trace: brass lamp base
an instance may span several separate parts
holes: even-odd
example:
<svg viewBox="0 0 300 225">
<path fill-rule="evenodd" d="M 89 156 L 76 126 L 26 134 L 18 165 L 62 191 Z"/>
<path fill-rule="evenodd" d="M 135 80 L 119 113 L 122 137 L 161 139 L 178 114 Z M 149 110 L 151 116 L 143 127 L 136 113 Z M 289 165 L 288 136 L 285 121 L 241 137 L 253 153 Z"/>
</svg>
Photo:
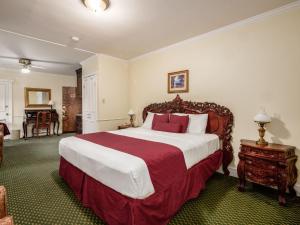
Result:
<svg viewBox="0 0 300 225">
<path fill-rule="evenodd" d="M 134 115 L 130 115 L 130 123 L 131 127 L 134 127 Z"/>
<path fill-rule="evenodd" d="M 257 142 L 256 140 L 256 144 L 262 146 L 267 146 L 268 145 L 268 141 L 267 143 L 264 139 L 261 140 L 260 138 Z"/>
<path fill-rule="evenodd" d="M 259 131 L 259 135 L 260 137 L 258 141 L 256 141 L 256 144 L 262 146 L 267 146 L 268 144 L 267 140 L 266 142 L 264 138 L 265 132 L 264 125 L 267 123 L 263 122 L 257 122 L 260 127 L 258 130 Z"/>
</svg>

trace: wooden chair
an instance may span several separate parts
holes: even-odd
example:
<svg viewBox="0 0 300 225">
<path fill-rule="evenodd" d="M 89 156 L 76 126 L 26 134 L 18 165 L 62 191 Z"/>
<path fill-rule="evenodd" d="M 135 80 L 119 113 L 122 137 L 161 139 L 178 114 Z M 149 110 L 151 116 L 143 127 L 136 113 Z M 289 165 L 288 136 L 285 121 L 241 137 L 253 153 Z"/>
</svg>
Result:
<svg viewBox="0 0 300 225">
<path fill-rule="evenodd" d="M 0 186 L 0 225 L 14 225 L 13 218 L 10 216 L 8 216 L 7 207 L 7 195 L 6 190 L 4 186 Z"/>
<path fill-rule="evenodd" d="M 1 166 L 3 159 L 3 150 L 4 146 L 3 148 L 4 140 L 4 127 L 1 123 L 0 125 L 0 166 Z"/>
<path fill-rule="evenodd" d="M 40 133 L 41 132 L 39 131 L 43 129 L 46 130 L 47 137 L 49 134 L 50 136 L 51 119 L 51 112 L 43 111 L 39 112 L 38 111 L 36 121 L 33 127 L 32 128 L 32 136 L 35 136 L 36 133 L 38 137 Z"/>
</svg>

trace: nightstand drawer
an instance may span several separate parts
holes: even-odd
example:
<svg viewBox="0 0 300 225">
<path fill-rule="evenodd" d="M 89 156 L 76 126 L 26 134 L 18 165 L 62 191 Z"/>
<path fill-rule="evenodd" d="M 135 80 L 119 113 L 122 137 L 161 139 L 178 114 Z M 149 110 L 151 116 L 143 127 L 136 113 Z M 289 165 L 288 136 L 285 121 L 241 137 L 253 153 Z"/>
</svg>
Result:
<svg viewBox="0 0 300 225">
<path fill-rule="evenodd" d="M 274 170 L 268 169 L 264 169 L 254 166 L 245 166 L 245 171 L 261 177 L 265 176 L 266 177 L 272 177 L 276 178 L 277 176 L 277 172 L 275 168 Z"/>
<path fill-rule="evenodd" d="M 260 169 L 268 170 L 272 171 L 276 170 L 277 167 L 276 166 L 277 164 L 266 160 L 255 158 L 246 158 L 245 160 L 245 164 L 248 166 L 254 167 Z"/>
<path fill-rule="evenodd" d="M 246 178 L 247 179 L 253 182 L 260 184 L 269 185 L 273 186 L 277 185 L 277 181 L 276 177 L 272 173 L 261 170 L 250 170 L 246 168 L 245 170 L 245 174 Z"/>
<path fill-rule="evenodd" d="M 272 159 L 276 160 L 277 159 L 281 159 L 285 158 L 285 154 L 284 153 L 271 151 L 258 149 L 246 146 L 242 146 L 241 149 L 243 153 L 249 155 L 249 156 L 258 157 L 258 158 L 260 157 Z"/>
</svg>

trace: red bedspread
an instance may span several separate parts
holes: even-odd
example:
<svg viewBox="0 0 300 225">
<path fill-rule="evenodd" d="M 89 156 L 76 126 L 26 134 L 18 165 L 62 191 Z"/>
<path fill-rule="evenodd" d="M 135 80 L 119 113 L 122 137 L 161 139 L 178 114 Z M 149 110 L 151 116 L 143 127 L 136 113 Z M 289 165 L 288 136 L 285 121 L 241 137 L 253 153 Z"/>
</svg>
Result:
<svg viewBox="0 0 300 225">
<path fill-rule="evenodd" d="M 136 156 L 144 160 L 148 168 L 148 169 L 152 183 L 156 192 L 160 192 L 168 188 L 172 184 L 178 181 L 183 179 L 186 174 L 187 170 L 183 154 L 181 150 L 174 146 L 162 143 L 150 141 L 129 137 L 114 134 L 105 132 L 98 132 L 100 133 L 95 133 L 83 135 L 78 135 L 77 137 L 100 145 L 120 151 Z"/>
<path fill-rule="evenodd" d="M 188 170 L 185 177 L 171 185 L 164 191 L 157 192 L 145 199 L 133 199 L 125 196 L 102 184 L 72 165 L 63 158 L 61 158 L 60 163 L 59 173 L 74 192 L 83 205 L 91 209 L 109 225 L 167 225 L 170 219 L 180 208 L 187 200 L 197 197 L 201 190 L 205 189 L 205 183 L 210 176 L 221 166 L 223 152 L 220 149 Z"/>
</svg>

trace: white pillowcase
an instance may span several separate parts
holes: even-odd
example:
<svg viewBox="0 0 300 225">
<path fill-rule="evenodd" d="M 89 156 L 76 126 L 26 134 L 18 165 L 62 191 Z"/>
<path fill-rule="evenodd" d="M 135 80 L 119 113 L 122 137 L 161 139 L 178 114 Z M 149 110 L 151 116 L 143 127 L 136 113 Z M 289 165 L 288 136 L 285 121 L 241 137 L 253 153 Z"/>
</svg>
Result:
<svg viewBox="0 0 300 225">
<path fill-rule="evenodd" d="M 152 124 L 154 116 L 154 114 L 163 115 L 160 113 L 156 113 L 148 112 L 147 116 L 142 126 L 140 127 L 147 129 L 152 129 Z"/>
<path fill-rule="evenodd" d="M 190 114 L 178 113 L 174 113 L 174 115 L 183 116 L 189 115 L 189 124 L 187 129 L 187 133 L 198 134 L 205 134 L 207 125 L 208 115 L 209 114 Z"/>
</svg>

